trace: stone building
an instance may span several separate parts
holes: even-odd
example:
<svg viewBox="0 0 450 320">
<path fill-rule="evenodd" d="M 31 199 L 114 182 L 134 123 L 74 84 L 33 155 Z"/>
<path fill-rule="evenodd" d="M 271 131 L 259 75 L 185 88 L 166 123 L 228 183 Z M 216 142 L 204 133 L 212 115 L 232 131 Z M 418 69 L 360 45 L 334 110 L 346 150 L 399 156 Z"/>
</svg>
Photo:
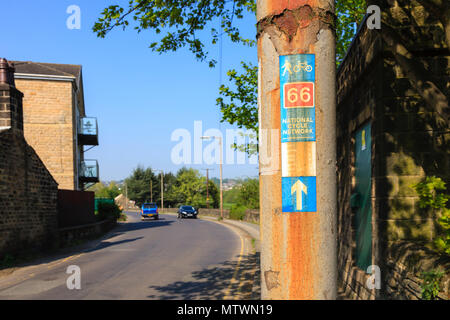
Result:
<svg viewBox="0 0 450 320">
<path fill-rule="evenodd" d="M 423 6 L 424 1 L 371 1 L 382 8 L 382 30 L 370 30 L 364 21 L 338 71 L 337 94 L 337 103 L 338 215 L 338 258 L 341 288 L 350 298 L 363 299 L 421 299 L 421 272 L 439 268 L 447 273 L 441 284 L 441 298 L 449 299 L 449 279 L 450 261 L 448 255 L 442 255 L 428 248 L 439 232 L 436 212 L 419 208 L 417 193 L 411 186 L 429 176 L 441 177 L 450 187 L 450 162 L 448 104 L 450 97 L 450 63 L 449 40 L 445 32 L 445 20 L 440 14 L 445 14 L 445 10 Z M 369 277 L 375 272 L 380 282 L 371 286 Z"/>
<path fill-rule="evenodd" d="M 11 254 L 25 250 L 50 247 L 56 244 L 57 232 L 57 198 L 58 186 L 56 182 L 32 147 L 26 142 L 23 132 L 22 105 L 23 94 L 14 86 L 13 67 L 4 59 L 0 59 L 0 261 L 4 258 L 5 253 Z"/>
<path fill-rule="evenodd" d="M 13 61 L 16 69 L 15 78 L 16 86 L 24 95 L 23 105 L 24 131 L 26 140 L 35 150 L 57 182 L 60 189 L 77 190 L 83 190 L 86 184 L 98 182 L 99 173 L 97 161 L 85 159 L 85 146 L 89 145 L 94 146 L 98 145 L 97 119 L 86 117 L 83 88 L 82 66 L 76 65 L 57 64 Z"/>
</svg>

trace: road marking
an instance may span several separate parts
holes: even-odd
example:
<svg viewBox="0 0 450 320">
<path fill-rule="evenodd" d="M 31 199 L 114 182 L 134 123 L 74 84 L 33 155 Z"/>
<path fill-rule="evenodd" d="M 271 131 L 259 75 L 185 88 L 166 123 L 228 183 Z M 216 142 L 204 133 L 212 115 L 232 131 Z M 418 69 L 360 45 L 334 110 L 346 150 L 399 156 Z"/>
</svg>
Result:
<svg viewBox="0 0 450 320">
<path fill-rule="evenodd" d="M 224 300 L 228 300 L 232 285 L 236 282 L 236 278 L 238 273 L 241 261 L 243 256 L 244 246 L 244 241 L 242 236 L 233 229 L 233 231 L 239 235 L 241 242 L 241 248 L 238 261 L 236 266 L 235 271 L 231 280 L 230 283 L 229 287 L 228 287 L 225 295 L 224 296 Z"/>
</svg>

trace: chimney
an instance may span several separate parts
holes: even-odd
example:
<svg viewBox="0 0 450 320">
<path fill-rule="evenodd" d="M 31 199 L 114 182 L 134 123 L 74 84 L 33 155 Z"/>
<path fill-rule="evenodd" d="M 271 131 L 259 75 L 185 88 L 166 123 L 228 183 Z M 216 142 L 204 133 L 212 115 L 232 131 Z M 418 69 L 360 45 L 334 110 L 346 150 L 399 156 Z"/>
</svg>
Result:
<svg viewBox="0 0 450 320">
<path fill-rule="evenodd" d="M 14 74 L 15 70 L 14 65 L 2 57 L 0 60 L 0 131 L 11 129 L 22 134 L 23 134 L 23 107 L 22 102 L 23 98 L 23 94 L 15 88 Z"/>
</svg>

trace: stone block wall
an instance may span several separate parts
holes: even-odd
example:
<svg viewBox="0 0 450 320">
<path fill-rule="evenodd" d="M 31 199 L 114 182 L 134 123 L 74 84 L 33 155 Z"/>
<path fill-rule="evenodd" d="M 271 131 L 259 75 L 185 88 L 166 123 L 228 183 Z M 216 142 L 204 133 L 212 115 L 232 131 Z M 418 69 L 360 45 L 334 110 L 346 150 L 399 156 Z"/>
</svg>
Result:
<svg viewBox="0 0 450 320">
<path fill-rule="evenodd" d="M 260 220 L 260 213 L 259 209 L 247 209 L 243 220 L 244 221 L 255 223 L 259 224 Z M 198 211 L 199 215 L 203 215 L 216 217 L 220 217 L 221 213 L 220 209 L 212 208 L 199 208 Z M 173 213 L 177 212 L 177 208 L 166 208 L 162 209 L 158 209 L 160 213 Z M 223 210 L 223 215 L 225 219 L 230 219 L 230 210 L 226 209 Z"/>
<path fill-rule="evenodd" d="M 57 236 L 57 184 L 36 153 L 26 142 L 23 135 L 23 128 L 21 120 L 22 93 L 8 84 L 0 83 L 0 110 L 10 110 L 0 112 L 0 123 L 6 123 L 9 117 L 10 128 L 0 129 L 0 260 L 6 254 L 14 254 L 26 250 L 49 248 L 56 244 Z"/>
<path fill-rule="evenodd" d="M 339 70 L 337 76 L 337 122 L 338 128 L 337 132 L 338 190 L 338 268 L 341 285 L 347 297 L 354 299 L 375 299 L 376 292 L 367 288 L 366 283 L 368 276 L 365 271 L 355 267 L 355 253 L 356 245 L 355 238 L 354 213 L 350 206 L 350 198 L 354 191 L 355 183 L 355 144 L 354 133 L 360 128 L 375 117 L 375 111 L 379 106 L 378 98 L 381 94 L 383 62 L 382 51 L 382 43 L 378 33 L 363 27 L 360 31 Z M 376 197 L 374 183 L 372 183 L 371 197 L 372 207 L 372 215 Z M 372 145 L 376 146 L 377 142 L 376 131 L 372 129 Z M 375 156 L 372 148 L 372 164 Z M 378 241 L 375 236 L 374 242 Z"/>
<path fill-rule="evenodd" d="M 24 95 L 23 103 L 24 123 L 24 132 L 26 140 L 36 151 L 62 189 L 75 190 L 77 183 L 75 173 L 77 169 L 75 161 L 76 157 L 76 119 L 73 94 L 73 84 L 69 81 L 60 81 L 21 79 L 15 79 L 16 86 Z"/>
<path fill-rule="evenodd" d="M 257 209 L 247 209 L 245 213 L 244 218 L 243 220 L 248 222 L 259 223 L 260 211 Z M 220 217 L 221 214 L 220 209 L 214 209 L 200 208 L 199 210 L 199 214 Z M 224 218 L 229 219 L 230 217 L 230 210 L 224 208 L 223 212 Z"/>
<path fill-rule="evenodd" d="M 417 300 L 422 298 L 422 282 L 421 275 L 422 271 L 427 270 L 439 269 L 447 272 L 441 280 L 440 285 L 441 289 L 437 299 L 446 300 L 450 300 L 450 267 L 450 256 L 440 255 L 433 251 L 413 242 L 397 242 L 392 244 L 388 251 L 389 253 L 387 257 L 386 269 L 385 298 L 390 299 L 400 299 Z"/>
<path fill-rule="evenodd" d="M 411 260 L 407 269 L 395 258 L 398 252 L 392 250 L 400 243 L 413 243 L 416 250 L 425 250 L 424 245 L 431 243 L 439 231 L 436 221 L 436 213 L 419 208 L 417 195 L 411 186 L 427 176 L 440 176 L 450 186 L 450 173 L 449 122 L 445 117 L 448 112 L 450 68 L 450 52 L 445 40 L 444 28 L 438 16 L 420 5 L 419 1 L 371 1 L 382 8 L 382 30 L 368 30 L 364 23 L 338 72 L 338 205 L 338 225 L 339 237 L 338 250 L 341 284 L 349 297 L 363 299 L 387 298 L 408 299 L 420 296 L 418 270 L 412 272 Z M 353 134 L 363 123 L 372 123 L 372 263 L 381 268 L 382 286 L 381 290 L 369 290 L 365 284 L 370 275 L 355 266 L 354 254 L 355 248 L 355 231 L 353 225 L 354 214 L 350 207 L 350 199 L 354 186 L 354 147 Z M 434 267 L 444 269 L 446 264 L 438 263 Z M 432 267 L 424 264 L 421 269 Z"/>
</svg>

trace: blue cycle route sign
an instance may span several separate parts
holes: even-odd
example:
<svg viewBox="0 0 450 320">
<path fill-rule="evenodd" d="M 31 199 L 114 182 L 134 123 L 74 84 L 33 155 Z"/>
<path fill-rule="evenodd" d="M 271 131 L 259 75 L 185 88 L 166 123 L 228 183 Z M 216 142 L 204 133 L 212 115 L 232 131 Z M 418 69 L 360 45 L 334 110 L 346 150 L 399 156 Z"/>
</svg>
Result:
<svg viewBox="0 0 450 320">
<path fill-rule="evenodd" d="M 281 186 L 282 190 L 282 212 L 317 212 L 317 193 L 315 164 L 310 168 L 311 162 L 303 161 L 305 168 L 296 166 L 299 157 L 306 157 L 315 161 L 315 154 L 297 154 L 297 144 L 316 144 L 315 93 L 315 54 L 296 54 L 294 55 L 280 56 L 280 84 L 281 106 L 280 114 L 281 120 L 281 143 L 284 144 L 282 148 L 282 161 L 288 168 L 282 176 Z M 309 172 L 315 176 L 300 176 L 302 172 Z M 306 148 L 298 148 L 315 152 L 315 146 Z M 306 168 L 310 170 L 302 170 Z"/>
<path fill-rule="evenodd" d="M 315 118 L 315 55 L 311 54 L 301 54 L 299 55 L 280 56 L 281 111 L 281 142 L 314 141 L 316 140 Z"/>
</svg>

